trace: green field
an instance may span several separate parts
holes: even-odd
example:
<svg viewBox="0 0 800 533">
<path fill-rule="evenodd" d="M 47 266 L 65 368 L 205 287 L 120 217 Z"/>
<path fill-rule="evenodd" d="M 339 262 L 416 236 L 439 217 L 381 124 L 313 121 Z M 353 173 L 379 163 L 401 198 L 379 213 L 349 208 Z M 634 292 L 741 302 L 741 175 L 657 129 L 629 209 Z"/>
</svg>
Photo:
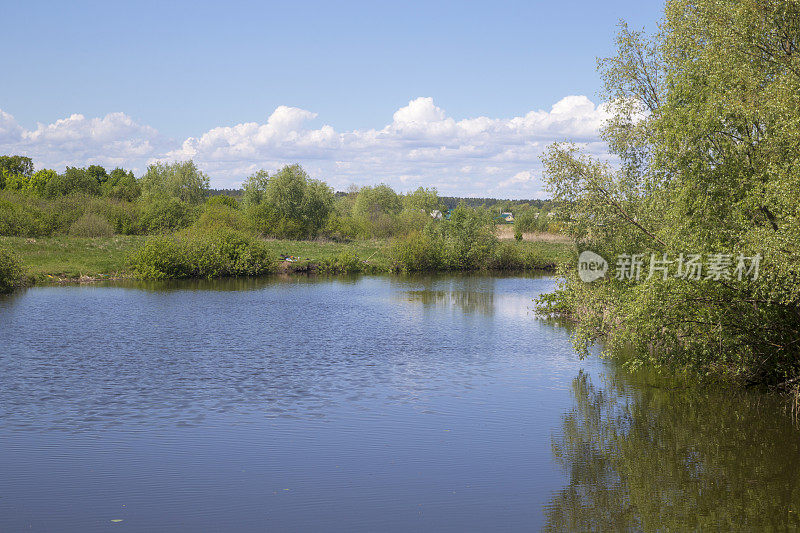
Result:
<svg viewBox="0 0 800 533">
<path fill-rule="evenodd" d="M 23 266 L 29 283 L 40 283 L 130 277 L 126 263 L 126 257 L 148 238 L 143 236 L 123 236 L 88 238 L 63 236 L 40 238 L 0 237 L 0 246 L 10 250 Z M 388 255 L 389 242 L 385 240 L 360 240 L 348 242 L 276 240 L 264 240 L 265 244 L 273 251 L 276 264 L 281 265 L 281 254 L 300 258 L 296 263 L 285 263 L 286 271 L 302 270 L 304 266 L 317 264 L 335 258 L 345 252 L 355 253 L 359 259 L 366 261 L 377 271 L 387 272 L 391 270 L 391 261 Z M 514 245 L 530 250 L 534 250 L 542 268 L 552 268 L 556 263 L 569 259 L 574 245 L 567 243 L 525 241 Z"/>
</svg>

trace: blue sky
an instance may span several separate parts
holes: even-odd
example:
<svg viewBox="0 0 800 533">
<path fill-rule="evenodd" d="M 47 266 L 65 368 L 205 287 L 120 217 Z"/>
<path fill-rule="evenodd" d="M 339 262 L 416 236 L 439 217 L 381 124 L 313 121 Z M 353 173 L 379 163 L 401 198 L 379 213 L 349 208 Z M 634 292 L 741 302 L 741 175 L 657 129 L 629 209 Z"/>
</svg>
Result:
<svg viewBox="0 0 800 533">
<path fill-rule="evenodd" d="M 595 58 L 612 53 L 616 22 L 622 17 L 635 27 L 655 28 L 663 7 L 660 2 L 566 0 L 559 2 L 133 2 L 5 2 L 0 15 L 7 23 L 0 35 L 0 67 L 7 77 L 0 87 L 0 151 L 27 152 L 42 166 L 91 163 L 123 164 L 141 171 L 149 161 L 193 157 L 206 169 L 216 186 L 236 185 L 254 168 L 273 168 L 296 159 L 335 187 L 384 181 L 402 190 L 421 184 L 435 184 L 443 193 L 519 197 L 541 194 L 540 164 L 533 154 L 548 142 L 574 136 L 594 151 L 601 149 L 586 129 L 602 117 Z M 552 113 L 552 107 L 566 97 L 582 96 L 597 107 L 591 110 L 585 101 L 569 100 L 557 117 L 537 115 L 523 127 L 512 121 L 534 112 Z M 398 123 L 395 114 L 405 108 L 405 122 Z M 531 149 L 512 153 L 521 142 Z M 475 125 L 480 116 L 494 122 Z"/>
</svg>

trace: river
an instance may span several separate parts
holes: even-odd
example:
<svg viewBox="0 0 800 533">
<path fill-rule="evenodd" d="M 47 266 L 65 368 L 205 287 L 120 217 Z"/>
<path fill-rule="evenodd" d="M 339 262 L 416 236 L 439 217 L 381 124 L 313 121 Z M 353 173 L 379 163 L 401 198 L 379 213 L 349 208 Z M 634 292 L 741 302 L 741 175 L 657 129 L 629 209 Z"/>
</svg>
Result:
<svg viewBox="0 0 800 533">
<path fill-rule="evenodd" d="M 0 531 L 434 531 L 783 529 L 800 526 L 800 432 L 781 402 L 764 394 L 693 388 L 627 372 L 594 356 L 580 360 L 571 347 L 568 327 L 535 317 L 531 299 L 555 286 L 549 277 L 436 276 L 411 278 L 369 276 L 352 278 L 280 278 L 169 283 L 36 287 L 0 299 Z"/>
</svg>

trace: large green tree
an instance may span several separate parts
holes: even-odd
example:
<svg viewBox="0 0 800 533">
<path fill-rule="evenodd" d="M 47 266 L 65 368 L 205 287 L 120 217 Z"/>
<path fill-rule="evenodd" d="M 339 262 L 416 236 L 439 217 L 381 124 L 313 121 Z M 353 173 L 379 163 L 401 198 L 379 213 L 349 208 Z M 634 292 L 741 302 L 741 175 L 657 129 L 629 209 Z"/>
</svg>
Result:
<svg viewBox="0 0 800 533">
<path fill-rule="evenodd" d="M 562 218 L 581 249 L 590 249 L 611 260 L 641 253 L 645 265 L 640 280 L 609 277 L 591 284 L 583 283 L 572 269 L 558 294 L 544 302 L 547 309 L 571 312 L 580 321 L 576 339 L 580 347 L 601 338 L 611 354 L 626 352 L 633 362 L 689 366 L 704 372 L 736 378 L 743 382 L 795 387 L 800 381 L 800 189 L 800 2 L 794 1 L 756 0 L 670 0 L 659 32 L 650 36 L 621 25 L 617 55 L 599 62 L 612 115 L 602 133 L 618 163 L 610 164 L 585 156 L 575 145 L 552 145 L 545 159 L 547 179 Z M 710 270 L 710 260 L 696 279 L 678 275 L 689 253 L 729 261 L 724 272 Z M 761 256 L 760 271 L 737 276 L 737 259 Z M 674 263 L 658 263 L 668 269 L 650 276 L 647 267 L 666 258 Z"/>
<path fill-rule="evenodd" d="M 395 215 L 399 213 L 402 207 L 401 199 L 389 185 L 381 184 L 376 186 L 367 186 L 360 189 L 356 198 L 354 205 L 354 216 L 367 219 L 389 215 Z"/>
<path fill-rule="evenodd" d="M 72 194 L 85 194 L 93 196 L 100 196 L 101 189 L 101 185 L 94 175 L 88 173 L 86 168 L 70 167 L 68 166 L 63 174 L 59 174 L 48 181 L 45 190 L 46 195 L 50 197 L 62 196 Z"/>
<path fill-rule="evenodd" d="M 411 210 L 419 210 L 424 211 L 427 215 L 436 210 L 443 210 L 444 206 L 439 196 L 436 188 L 426 188 L 420 187 L 415 190 L 403 196 L 402 201 L 404 209 Z"/>
<path fill-rule="evenodd" d="M 47 196 L 47 189 L 50 182 L 57 179 L 58 175 L 56 171 L 49 169 L 42 169 L 32 174 L 27 183 L 26 186 L 28 192 L 37 196 Z"/>
<path fill-rule="evenodd" d="M 95 179 L 101 186 L 110 178 L 105 168 L 99 165 L 90 165 L 85 171 L 88 177 Z"/>
<path fill-rule="evenodd" d="M 142 195 L 148 200 L 156 197 L 165 198 L 172 197 L 191 204 L 198 204 L 204 201 L 209 187 L 209 177 L 197 168 L 192 160 L 180 162 L 166 163 L 156 163 L 149 166 L 145 174 L 140 181 Z"/>
<path fill-rule="evenodd" d="M 5 155 L 0 157 L 0 189 L 5 188 L 8 178 L 15 175 L 20 175 L 24 177 L 29 177 L 33 174 L 34 166 L 31 158 L 17 155 Z"/>
<path fill-rule="evenodd" d="M 262 169 L 249 176 L 243 184 L 243 201 L 246 206 L 256 205 L 261 204 L 264 199 L 267 186 L 269 182 L 270 176 L 268 171 Z"/>
<path fill-rule="evenodd" d="M 132 201 L 139 197 L 141 193 L 141 188 L 132 171 L 127 171 L 118 167 L 109 172 L 108 178 L 102 185 L 102 189 L 103 195 L 120 200 Z"/>
<path fill-rule="evenodd" d="M 304 238 L 317 235 L 324 225 L 333 208 L 334 198 L 333 191 L 323 182 L 310 178 L 300 165 L 287 165 L 271 176 L 264 171 L 260 171 L 249 178 L 245 184 L 245 205 L 251 219 L 258 230 L 262 233 L 280 237 Z"/>
</svg>

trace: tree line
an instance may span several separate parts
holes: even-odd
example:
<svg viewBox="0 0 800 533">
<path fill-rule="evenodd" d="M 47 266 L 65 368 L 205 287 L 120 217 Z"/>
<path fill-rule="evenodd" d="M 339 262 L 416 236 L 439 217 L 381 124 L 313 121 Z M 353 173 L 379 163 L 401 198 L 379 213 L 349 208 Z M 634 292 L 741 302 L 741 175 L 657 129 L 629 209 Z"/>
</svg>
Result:
<svg viewBox="0 0 800 533">
<path fill-rule="evenodd" d="M 300 165 L 288 165 L 275 172 L 260 170 L 247 177 L 239 194 L 210 194 L 209 179 L 192 161 L 151 164 L 139 179 L 130 171 L 118 167 L 110 171 L 96 164 L 85 168 L 69 167 L 61 174 L 48 169 L 35 171 L 30 158 L 7 155 L 0 160 L 0 174 L 3 178 L 0 194 L 0 235 L 32 237 L 66 234 L 78 237 L 104 237 L 120 234 L 135 234 L 152 236 L 128 260 L 132 274 L 144 278 L 207 277 L 257 275 L 271 272 L 278 258 L 270 255 L 262 238 L 335 240 L 378 239 L 388 241 L 386 252 L 395 271 L 550 268 L 554 259 L 544 251 L 500 241 L 495 232 L 499 212 L 508 208 L 508 204 L 472 207 L 463 202 L 449 210 L 435 188 L 422 187 L 401 195 L 385 184 L 352 188 L 338 195 L 323 181 L 311 178 Z M 346 254 L 317 267 L 333 272 L 370 271 L 371 266 L 362 258 Z M 14 279 L 15 270 L 9 268 L 6 279 Z M 519 208 L 534 210 L 527 203 Z"/>
<path fill-rule="evenodd" d="M 196 224 L 207 226 L 221 223 L 267 237 L 301 239 L 324 237 L 329 239 L 388 238 L 423 230 L 433 216 L 448 212 L 448 199 L 440 197 L 435 188 L 421 188 L 400 195 L 387 185 L 352 187 L 347 192 L 335 193 L 325 182 L 311 178 L 299 165 L 289 165 L 275 172 L 259 170 L 246 179 L 241 190 L 213 191 L 209 186 L 209 177 L 191 161 L 151 164 L 139 179 L 131 171 L 119 167 L 108 171 L 98 164 L 82 168 L 69 166 L 61 174 L 49 169 L 35 170 L 31 159 L 22 155 L 0 156 L 0 235 L 35 236 L 69 233 L 82 236 L 118 234 L 149 234 L 175 231 Z M 509 201 L 488 205 L 484 198 L 476 208 L 496 215 L 511 208 Z M 515 202 L 515 210 L 520 214 L 538 212 L 526 202 Z M 534 225 L 529 223 L 523 230 L 531 231 Z"/>
</svg>

